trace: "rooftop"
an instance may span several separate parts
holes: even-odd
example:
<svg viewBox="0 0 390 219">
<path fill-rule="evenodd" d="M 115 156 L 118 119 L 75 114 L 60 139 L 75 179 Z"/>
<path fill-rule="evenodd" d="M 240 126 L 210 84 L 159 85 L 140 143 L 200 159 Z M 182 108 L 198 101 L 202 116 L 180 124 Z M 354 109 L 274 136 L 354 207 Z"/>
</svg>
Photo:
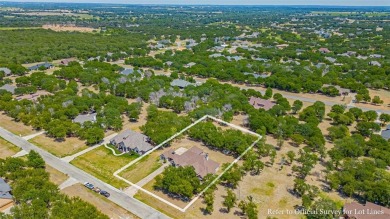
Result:
<svg viewBox="0 0 390 219">
<path fill-rule="evenodd" d="M 190 166 L 194 167 L 196 173 L 202 178 L 208 174 L 215 174 L 220 165 L 216 162 L 210 159 L 209 160 L 208 154 L 204 152 L 199 148 L 195 146 L 184 152 L 183 152 L 182 148 L 175 151 L 171 149 L 161 155 L 166 159 L 168 159 L 173 162 L 175 166 Z"/>
<path fill-rule="evenodd" d="M 264 99 L 255 97 L 251 97 L 249 101 L 250 104 L 256 109 L 264 108 L 262 109 L 268 110 L 272 108 L 272 107 L 276 105 L 276 104 L 269 100 Z"/>
<path fill-rule="evenodd" d="M 361 219 L 389 219 L 390 217 L 390 209 L 373 203 L 369 202 L 363 205 L 356 202 L 351 202 L 353 203 L 348 203 L 344 205 L 344 211 L 346 215 L 350 218 Z M 374 216 L 373 212 L 378 212 Z"/>
<path fill-rule="evenodd" d="M 74 118 L 73 122 L 78 123 L 82 124 L 81 125 L 88 121 L 92 122 L 96 122 L 96 119 L 97 113 L 94 113 L 90 114 L 81 114 L 75 117 L 75 120 Z"/>
</svg>

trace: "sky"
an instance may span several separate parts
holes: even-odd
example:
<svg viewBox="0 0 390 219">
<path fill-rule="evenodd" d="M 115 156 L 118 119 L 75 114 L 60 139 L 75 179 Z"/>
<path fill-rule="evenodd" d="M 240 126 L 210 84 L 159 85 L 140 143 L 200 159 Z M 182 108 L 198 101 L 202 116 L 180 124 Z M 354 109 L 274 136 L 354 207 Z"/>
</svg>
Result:
<svg viewBox="0 0 390 219">
<path fill-rule="evenodd" d="M 26 2 L 64 2 L 87 3 L 109 3 L 132 4 L 164 4 L 195 5 L 330 5 L 353 6 L 390 6 L 390 0 L 7 0 L 5 1 Z"/>
</svg>

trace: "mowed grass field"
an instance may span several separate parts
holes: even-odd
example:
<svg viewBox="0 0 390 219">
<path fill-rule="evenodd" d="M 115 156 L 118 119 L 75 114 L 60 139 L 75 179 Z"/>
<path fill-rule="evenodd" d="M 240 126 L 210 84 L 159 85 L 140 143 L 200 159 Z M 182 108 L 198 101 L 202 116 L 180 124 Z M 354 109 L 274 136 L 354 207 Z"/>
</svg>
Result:
<svg viewBox="0 0 390 219">
<path fill-rule="evenodd" d="M 24 136 L 32 134 L 37 132 L 32 128 L 32 127 L 24 125 L 22 122 L 17 122 L 15 121 L 10 117 L 2 113 L 0 113 L 0 126 L 17 135 Z"/>
<path fill-rule="evenodd" d="M 28 141 L 44 149 L 49 152 L 58 157 L 65 157 L 74 154 L 87 148 L 89 147 L 84 143 L 86 142 L 74 137 L 68 138 L 67 139 L 66 137 L 64 141 L 55 141 L 55 139 L 45 136 L 47 135 L 42 134 Z"/>
<path fill-rule="evenodd" d="M 143 158 L 138 162 L 126 169 L 122 172 L 119 175 L 133 183 L 137 183 L 145 177 L 152 173 L 160 167 L 162 166 L 162 162 L 158 161 L 160 160 L 159 155 L 158 153 L 153 153 L 149 155 L 148 155 Z"/>
<path fill-rule="evenodd" d="M 117 188 L 125 188 L 129 186 L 128 184 L 120 180 L 113 176 L 113 173 L 117 170 L 130 162 L 135 159 L 136 159 L 137 155 L 131 155 L 127 154 L 120 156 L 114 156 L 111 151 L 103 146 L 100 147 L 78 157 L 71 161 L 71 164 L 85 171 L 107 183 L 108 183 Z M 142 168 L 137 171 L 142 172 Z"/>
<path fill-rule="evenodd" d="M 13 155 L 20 151 L 20 148 L 19 148 L 11 143 L 2 138 L 0 138 L 0 158 L 3 159 L 4 159 Z"/>
</svg>

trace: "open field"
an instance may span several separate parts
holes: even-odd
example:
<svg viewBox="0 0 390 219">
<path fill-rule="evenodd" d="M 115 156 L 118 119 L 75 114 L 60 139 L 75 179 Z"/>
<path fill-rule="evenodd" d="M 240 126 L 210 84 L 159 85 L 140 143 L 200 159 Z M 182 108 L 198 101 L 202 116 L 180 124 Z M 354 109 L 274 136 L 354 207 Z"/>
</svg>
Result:
<svg viewBox="0 0 390 219">
<path fill-rule="evenodd" d="M 0 159 L 4 159 L 13 155 L 20 151 L 20 148 L 17 147 L 11 143 L 7 141 L 2 138 L 0 138 Z"/>
<path fill-rule="evenodd" d="M 65 138 L 65 140 L 60 142 L 43 134 L 36 137 L 28 141 L 46 150 L 54 155 L 58 157 L 63 157 L 71 155 L 88 148 L 88 146 L 86 146 L 85 142 L 75 137 Z"/>
<path fill-rule="evenodd" d="M 93 205 L 100 211 L 108 216 L 113 219 L 120 219 L 124 218 L 129 219 L 133 219 L 138 218 L 138 217 L 117 205 L 101 195 L 94 192 L 86 188 L 81 184 L 76 184 L 74 185 L 66 188 L 61 191 L 71 197 L 75 197 L 75 196 L 79 197 L 83 200 Z"/>
<path fill-rule="evenodd" d="M 56 25 L 43 25 L 42 28 L 44 29 L 48 29 L 59 32 L 60 31 L 67 31 L 74 32 L 72 31 L 79 32 L 86 32 L 90 33 L 93 32 L 97 32 L 100 30 L 98 29 L 87 27 L 82 27 L 72 26 L 58 25 L 54 24 Z"/>
<path fill-rule="evenodd" d="M 93 17 L 92 15 L 81 13 L 73 13 L 54 11 L 38 11 L 36 12 L 22 12 L 14 13 L 12 14 L 18 15 L 35 16 L 70 16 L 77 17 L 83 19 L 92 19 Z"/>
<path fill-rule="evenodd" d="M 40 29 L 40 27 L 0 27 L 0 31 L 3 30 L 19 30 L 34 29 Z M 8 18 L 13 18 L 13 16 L 8 16 Z"/>
<path fill-rule="evenodd" d="M 3 127 L 8 130 L 15 134 L 22 136 L 24 136 L 36 133 L 36 132 L 32 127 L 24 125 L 22 122 L 17 122 L 15 121 L 10 117 L 2 113 L 0 113 L 0 126 Z"/>
<path fill-rule="evenodd" d="M 65 174 L 50 166 L 46 164 L 46 173 L 47 171 L 50 175 L 50 181 L 57 185 L 57 186 L 61 184 L 68 179 L 68 176 Z"/>
<path fill-rule="evenodd" d="M 78 157 L 71 161 L 71 164 L 91 174 L 105 182 L 106 182 L 118 188 L 123 188 L 128 187 L 128 184 L 120 180 L 113 176 L 113 173 L 118 169 L 127 164 L 136 158 L 136 155 L 131 155 L 127 154 L 120 156 L 114 156 L 111 151 L 103 146 L 100 147 Z M 141 173 L 142 171 L 137 170 Z"/>
<path fill-rule="evenodd" d="M 0 5 L 0 11 L 17 11 L 21 10 L 21 8 L 13 7 L 1 7 Z"/>
</svg>

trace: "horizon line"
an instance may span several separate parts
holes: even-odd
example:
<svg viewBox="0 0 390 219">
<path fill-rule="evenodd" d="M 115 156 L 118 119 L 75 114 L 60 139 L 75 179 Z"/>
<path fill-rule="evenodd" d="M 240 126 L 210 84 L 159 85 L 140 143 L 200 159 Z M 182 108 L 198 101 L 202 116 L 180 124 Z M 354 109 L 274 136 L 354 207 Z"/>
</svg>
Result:
<svg viewBox="0 0 390 219">
<path fill-rule="evenodd" d="M 181 4 L 165 3 L 153 4 L 131 3 L 124 3 L 94 2 L 82 2 L 84 1 L 79 2 L 65 1 L 61 2 L 49 1 L 36 1 L 32 0 L 30 1 L 0 1 L 0 3 L 44 3 L 65 4 L 96 4 L 117 5 L 124 5 L 145 6 L 296 6 L 317 7 L 390 7 L 390 3 L 389 5 L 337 5 L 305 4 Z"/>
</svg>

